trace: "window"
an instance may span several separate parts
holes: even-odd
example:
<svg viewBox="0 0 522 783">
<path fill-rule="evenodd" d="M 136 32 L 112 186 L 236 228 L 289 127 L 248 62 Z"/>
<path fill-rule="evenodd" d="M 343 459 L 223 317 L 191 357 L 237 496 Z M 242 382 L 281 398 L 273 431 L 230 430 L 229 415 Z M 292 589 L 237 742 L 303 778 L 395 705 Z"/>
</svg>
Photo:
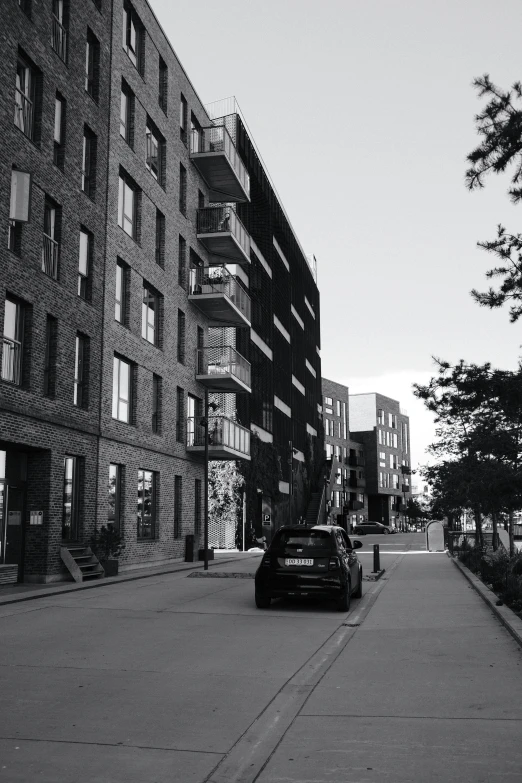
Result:
<svg viewBox="0 0 522 783">
<path fill-rule="evenodd" d="M 134 141 L 134 114 L 135 98 L 132 91 L 126 82 L 122 79 L 120 106 L 120 134 L 125 140 L 129 146 L 133 147 Z"/>
<path fill-rule="evenodd" d="M 11 185 L 8 240 L 8 248 L 20 256 L 21 252 L 22 227 L 24 222 L 28 222 L 30 209 L 31 181 L 31 176 L 28 172 L 24 172 L 13 168 L 11 174 Z"/>
<path fill-rule="evenodd" d="M 113 386 L 112 409 L 112 417 L 119 420 L 127 423 L 131 423 L 132 366 L 131 363 L 115 355 L 113 363 Z"/>
<path fill-rule="evenodd" d="M 187 194 L 187 173 L 185 167 L 180 162 L 179 196 L 179 209 L 182 214 L 186 216 Z"/>
<path fill-rule="evenodd" d="M 142 337 L 152 344 L 158 346 L 160 343 L 159 337 L 160 295 L 145 282 L 143 288 L 142 313 Z"/>
<path fill-rule="evenodd" d="M 338 422 L 338 437 L 340 440 L 342 436 L 341 431 L 341 422 Z"/>
<path fill-rule="evenodd" d="M 392 474 L 392 479 L 393 483 L 392 486 L 394 489 L 398 489 L 399 487 L 399 475 L 397 474 Z"/>
<path fill-rule="evenodd" d="M 18 0 L 18 4 L 19 6 L 30 19 L 31 16 L 31 0 Z"/>
<path fill-rule="evenodd" d="M 53 398 L 55 397 L 56 387 L 57 340 L 57 319 L 48 314 L 46 324 L 45 349 L 44 378 L 43 389 L 44 395 Z"/>
<path fill-rule="evenodd" d="M 63 61 L 66 62 L 67 56 L 67 33 L 64 16 L 64 0 L 52 0 L 52 28 L 51 43 L 54 50 Z"/>
<path fill-rule="evenodd" d="M 200 423 L 202 414 L 202 400 L 190 394 L 187 397 L 187 437 L 186 444 L 188 447 L 197 445 L 197 434 L 199 434 Z"/>
<path fill-rule="evenodd" d="M 184 389 L 180 387 L 177 387 L 176 396 L 176 442 L 184 442 L 184 422 L 185 420 Z"/>
<path fill-rule="evenodd" d="M 178 319 L 177 342 L 177 358 L 178 362 L 184 364 L 185 362 L 185 313 L 178 308 Z"/>
<path fill-rule="evenodd" d="M 165 253 L 165 216 L 158 208 L 156 211 L 156 221 L 155 244 L 155 259 L 157 264 L 163 268 L 164 267 Z"/>
<path fill-rule="evenodd" d="M 198 208 L 200 209 L 204 209 L 205 207 L 205 197 L 204 193 L 200 190 L 198 188 Z"/>
<path fill-rule="evenodd" d="M 80 231 L 79 256 L 78 279 L 78 296 L 84 299 L 90 299 L 90 271 L 92 260 L 93 238 L 92 234 L 82 227 Z"/>
<path fill-rule="evenodd" d="M 325 405 L 327 405 L 331 407 L 333 405 L 333 401 L 331 397 L 326 397 L 325 395 L 324 400 Z"/>
<path fill-rule="evenodd" d="M 152 431 L 155 433 L 161 433 L 162 417 L 162 378 L 154 373 L 153 376 L 152 403 Z"/>
<path fill-rule="evenodd" d="M 190 125 L 191 139 L 191 151 L 195 153 L 204 152 L 202 129 L 200 124 L 194 114 L 191 111 L 191 121 Z"/>
<path fill-rule="evenodd" d="M 39 75 L 37 71 L 31 63 L 20 55 L 17 62 L 15 96 L 15 104 L 14 123 L 29 139 L 36 141 L 35 135 L 36 125 L 36 88 Z"/>
<path fill-rule="evenodd" d="M 56 93 L 55 100 L 54 134 L 54 162 L 60 169 L 64 169 L 65 135 L 65 121 L 66 101 L 60 93 Z"/>
<path fill-rule="evenodd" d="M 339 417 L 341 416 L 341 402 L 338 400 L 336 400 L 336 416 Z"/>
<path fill-rule="evenodd" d="M 167 65 L 161 56 L 159 58 L 159 90 L 158 95 L 159 105 L 163 112 L 167 113 L 168 80 L 168 69 Z"/>
<path fill-rule="evenodd" d="M 378 441 L 379 445 L 384 445 L 383 440 L 383 431 L 379 429 L 378 430 Z"/>
<path fill-rule="evenodd" d="M 379 456 L 380 466 L 385 467 L 386 453 L 384 452 L 379 452 Z"/>
<path fill-rule="evenodd" d="M 378 424 L 384 425 L 384 412 L 382 409 L 378 409 L 377 414 L 377 420 Z"/>
<path fill-rule="evenodd" d="M 128 322 L 129 308 L 128 305 L 128 292 L 129 288 L 128 284 L 129 268 L 124 262 L 118 259 L 116 266 L 115 306 L 115 320 L 127 326 Z"/>
<path fill-rule="evenodd" d="M 346 441 L 347 437 L 347 407 L 346 402 L 342 402 L 343 418 L 343 437 Z"/>
<path fill-rule="evenodd" d="M 153 539 L 156 537 L 157 515 L 156 503 L 157 485 L 157 481 L 156 474 L 152 471 L 138 469 L 138 490 L 137 513 L 137 535 L 138 539 Z"/>
<path fill-rule="evenodd" d="M 137 240 L 137 213 L 138 189 L 132 180 L 122 171 L 119 178 L 118 224 L 129 236 Z"/>
<path fill-rule="evenodd" d="M 182 93 L 180 99 L 180 137 L 184 144 L 187 145 L 187 133 L 188 111 L 187 102 Z"/>
<path fill-rule="evenodd" d="M 165 141 L 163 137 L 148 117 L 146 129 L 146 166 L 153 176 L 163 188 L 165 184 Z"/>
<path fill-rule="evenodd" d="M 74 390 L 74 405 L 78 407 L 84 408 L 88 407 L 87 380 L 88 382 L 88 360 L 89 338 L 77 332 L 75 344 L 75 367 Z"/>
<path fill-rule="evenodd" d="M 95 197 L 97 137 L 86 125 L 84 127 L 82 165 L 82 182 L 81 186 L 84 193 L 92 199 Z"/>
<path fill-rule="evenodd" d="M 122 478 L 122 465 L 110 463 L 109 468 L 108 488 L 107 500 L 107 523 L 113 525 L 115 530 L 119 531 L 121 526 L 121 500 L 122 494 L 121 490 Z"/>
<path fill-rule="evenodd" d="M 78 513 L 79 505 L 78 501 L 79 491 L 79 466 L 80 460 L 76 457 L 70 456 L 66 456 L 64 460 L 63 504 L 62 505 L 62 540 L 75 540 L 78 536 Z"/>
<path fill-rule="evenodd" d="M 390 468 L 393 469 L 397 469 L 398 467 L 398 462 L 397 455 L 393 454 L 390 454 L 389 456 Z"/>
<path fill-rule="evenodd" d="M 174 484 L 174 537 L 178 539 L 181 535 L 182 513 L 182 476 L 176 474 Z"/>
<path fill-rule="evenodd" d="M 17 385 L 21 385 L 22 381 L 22 363 L 23 343 L 24 321 L 24 308 L 22 302 L 6 297 L 5 303 L 3 340 L 2 363 L 2 379 Z"/>
<path fill-rule="evenodd" d="M 42 271 L 54 279 L 58 279 L 59 244 L 61 221 L 61 208 L 52 200 L 48 197 L 45 197 L 44 206 L 44 224 L 43 235 L 42 258 Z"/>
<path fill-rule="evenodd" d="M 123 35 L 122 42 L 123 48 L 133 64 L 142 76 L 144 73 L 144 29 L 139 18 L 130 3 L 125 1 L 123 8 Z"/>
<path fill-rule="evenodd" d="M 398 447 L 398 437 L 397 433 L 394 433 L 392 434 L 393 438 L 393 448 L 397 449 Z"/>
<path fill-rule="evenodd" d="M 100 45 L 98 40 L 91 30 L 88 28 L 86 42 L 85 65 L 85 89 L 92 98 L 97 102 L 99 93 L 99 75 Z"/>
<path fill-rule="evenodd" d="M 186 265 L 186 240 L 179 234 L 178 245 L 178 284 L 185 290 L 187 282 Z"/>
</svg>

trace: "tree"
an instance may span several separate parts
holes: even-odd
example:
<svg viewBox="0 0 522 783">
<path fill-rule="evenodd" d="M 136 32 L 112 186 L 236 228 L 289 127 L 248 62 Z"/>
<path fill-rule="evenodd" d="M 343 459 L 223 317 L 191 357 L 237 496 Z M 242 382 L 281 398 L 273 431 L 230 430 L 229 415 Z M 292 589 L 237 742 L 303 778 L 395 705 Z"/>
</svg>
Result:
<svg viewBox="0 0 522 783">
<path fill-rule="evenodd" d="M 238 470 L 236 462 L 232 460 L 225 460 L 221 461 L 209 461 L 208 484 L 208 507 L 209 529 L 213 538 L 217 540 L 218 544 L 225 547 L 235 539 L 236 526 L 242 510 L 242 489 L 244 485 L 244 478 Z M 231 532 L 227 536 L 227 531 Z"/>
</svg>

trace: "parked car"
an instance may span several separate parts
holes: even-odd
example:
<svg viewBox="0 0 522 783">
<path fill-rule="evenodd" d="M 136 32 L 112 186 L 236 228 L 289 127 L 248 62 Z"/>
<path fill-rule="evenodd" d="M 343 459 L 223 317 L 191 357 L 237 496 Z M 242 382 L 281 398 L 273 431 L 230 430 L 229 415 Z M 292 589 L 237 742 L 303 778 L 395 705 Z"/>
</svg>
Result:
<svg viewBox="0 0 522 783">
<path fill-rule="evenodd" d="M 360 523 L 355 526 L 353 532 L 358 535 L 373 534 L 389 534 L 396 531 L 381 523 L 377 522 L 372 522 L 368 522 Z"/>
<path fill-rule="evenodd" d="M 351 597 L 362 598 L 362 568 L 355 551 L 363 546 L 361 541 L 351 540 L 341 527 L 334 525 L 316 525 L 309 527 L 289 525 L 281 527 L 276 533 L 255 574 L 255 600 L 257 608 L 264 609 L 269 607 L 272 599 L 277 597 L 321 595 L 333 598 L 339 611 L 348 612 Z"/>
</svg>

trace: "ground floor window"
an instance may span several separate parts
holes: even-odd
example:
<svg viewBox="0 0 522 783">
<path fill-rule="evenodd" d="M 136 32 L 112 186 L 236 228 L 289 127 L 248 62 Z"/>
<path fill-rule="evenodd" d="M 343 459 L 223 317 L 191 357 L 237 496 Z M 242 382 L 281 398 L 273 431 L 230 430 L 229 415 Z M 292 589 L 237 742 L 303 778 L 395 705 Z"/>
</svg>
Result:
<svg viewBox="0 0 522 783">
<path fill-rule="evenodd" d="M 137 535 L 138 539 L 154 539 L 156 536 L 157 524 L 157 478 L 155 472 L 141 469 L 138 472 L 138 491 L 137 514 Z"/>
<path fill-rule="evenodd" d="M 65 456 L 64 461 L 63 496 L 62 535 L 62 540 L 75 540 L 78 536 L 78 504 L 79 482 L 79 464 L 80 460 L 76 457 L 70 456 Z"/>
<path fill-rule="evenodd" d="M 120 527 L 121 490 L 121 482 L 122 468 L 120 465 L 111 463 L 109 466 L 108 494 L 108 509 L 107 522 L 114 525 L 114 528 L 119 531 Z"/>
</svg>

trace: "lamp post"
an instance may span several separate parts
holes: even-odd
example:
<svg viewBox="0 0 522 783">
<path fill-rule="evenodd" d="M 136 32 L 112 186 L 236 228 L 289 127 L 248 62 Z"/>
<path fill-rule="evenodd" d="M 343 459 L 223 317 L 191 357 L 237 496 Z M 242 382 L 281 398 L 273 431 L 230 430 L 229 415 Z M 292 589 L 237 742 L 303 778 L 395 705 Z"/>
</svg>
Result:
<svg viewBox="0 0 522 783">
<path fill-rule="evenodd" d="M 208 481 L 209 459 L 209 422 L 208 420 L 209 412 L 208 390 L 205 386 L 204 399 L 204 442 L 205 446 L 204 455 L 204 537 L 204 570 L 208 570 Z"/>
</svg>

